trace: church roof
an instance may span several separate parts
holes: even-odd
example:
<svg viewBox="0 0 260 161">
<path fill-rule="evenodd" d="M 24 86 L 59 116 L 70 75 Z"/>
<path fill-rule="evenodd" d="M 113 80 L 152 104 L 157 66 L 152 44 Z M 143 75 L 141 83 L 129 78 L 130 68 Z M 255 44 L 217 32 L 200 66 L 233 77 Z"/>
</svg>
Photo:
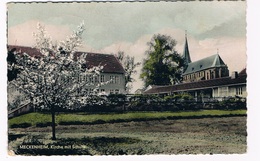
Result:
<svg viewBox="0 0 260 161">
<path fill-rule="evenodd" d="M 216 54 L 205 58 L 188 64 L 188 66 L 183 74 L 184 75 L 197 72 L 203 70 L 215 67 L 221 67 L 226 66 L 226 65 L 219 55 L 220 54 Z"/>
<path fill-rule="evenodd" d="M 183 56 L 185 60 L 186 63 L 191 63 L 191 60 L 189 50 L 188 44 L 187 37 L 185 37 L 185 43 L 184 47 Z"/>
<path fill-rule="evenodd" d="M 125 73 L 125 71 L 124 69 L 118 60 L 114 55 L 110 54 L 91 53 L 87 52 L 76 52 L 75 55 L 76 57 L 82 54 L 86 54 L 86 62 L 87 68 L 89 68 L 100 65 L 104 67 L 102 71 L 102 72 L 109 73 Z M 26 53 L 31 56 L 35 57 L 39 57 L 42 55 L 39 50 L 36 49 L 36 48 L 21 46 L 8 45 L 9 50 L 16 48 L 16 51 L 19 53 Z"/>
</svg>

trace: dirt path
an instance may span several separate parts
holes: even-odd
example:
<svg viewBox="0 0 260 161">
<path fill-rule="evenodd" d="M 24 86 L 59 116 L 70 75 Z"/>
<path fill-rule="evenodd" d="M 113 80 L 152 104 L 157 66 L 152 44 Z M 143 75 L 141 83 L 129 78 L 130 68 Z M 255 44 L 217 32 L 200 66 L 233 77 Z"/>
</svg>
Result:
<svg viewBox="0 0 260 161">
<path fill-rule="evenodd" d="M 89 153 L 93 155 L 99 155 L 146 154 L 221 154 L 242 153 L 246 153 L 246 139 L 247 135 L 246 128 L 246 117 L 225 117 L 221 118 L 184 119 L 172 120 L 164 120 L 118 123 L 110 124 L 88 125 L 57 126 L 57 137 L 65 140 L 69 138 L 78 139 L 77 143 L 73 142 L 78 145 L 86 145 Z M 38 136 L 43 140 L 47 140 L 46 138 L 50 137 L 51 128 L 38 128 L 32 127 L 25 129 L 11 129 L 10 133 L 31 134 L 29 135 Z M 16 145 L 14 140 L 11 145 Z M 91 139 L 86 141 L 86 137 Z"/>
</svg>

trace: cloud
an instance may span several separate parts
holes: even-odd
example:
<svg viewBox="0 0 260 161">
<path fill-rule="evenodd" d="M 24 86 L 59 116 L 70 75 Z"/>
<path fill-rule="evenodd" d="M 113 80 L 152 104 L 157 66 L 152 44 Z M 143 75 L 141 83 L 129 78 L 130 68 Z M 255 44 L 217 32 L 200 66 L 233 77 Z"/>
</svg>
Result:
<svg viewBox="0 0 260 161">
<path fill-rule="evenodd" d="M 242 37 L 235 37 L 226 36 L 215 38 L 209 38 L 201 40 L 196 38 L 191 35 L 188 35 L 188 39 L 189 47 L 190 52 L 192 61 L 196 61 L 203 58 L 210 56 L 217 53 L 217 50 L 219 50 L 219 54 L 222 58 L 224 62 L 228 65 L 230 72 L 235 71 L 240 71 L 246 67 L 246 39 Z M 153 34 L 149 34 L 141 36 L 137 41 L 132 43 L 130 42 L 118 42 L 104 48 L 100 50 L 96 50 L 97 52 L 106 53 L 116 53 L 119 51 L 123 51 L 130 56 L 134 56 L 136 61 L 142 62 L 143 59 L 146 58 L 145 51 L 148 50 L 147 42 L 151 41 Z M 177 41 L 176 49 L 181 55 L 184 47 L 185 33 L 183 30 L 175 28 L 164 28 L 155 33 L 165 34 L 170 36 Z M 133 88 L 132 92 L 136 91 L 135 90 L 143 87 L 143 83 L 139 77 L 142 67 L 140 66 L 137 70 L 139 71 L 134 75 L 134 79 L 137 81 L 133 83 Z"/>
<path fill-rule="evenodd" d="M 58 41 L 66 39 L 66 37 L 70 35 L 72 32 L 69 28 L 65 26 L 53 25 L 47 25 L 40 21 L 35 20 L 31 20 L 26 22 L 9 28 L 8 31 L 8 44 L 13 45 L 17 44 L 15 45 L 32 46 L 35 42 L 35 40 L 32 33 L 37 31 L 37 23 L 40 23 L 45 26 L 45 28 L 47 32 L 47 34 L 51 36 L 53 41 Z"/>
<path fill-rule="evenodd" d="M 88 52 L 107 53 L 115 53 L 122 51 L 129 55 L 134 56 L 136 61 L 141 62 L 146 57 L 145 52 L 148 48 L 147 44 L 151 39 L 154 34 L 165 34 L 171 37 L 177 41 L 176 49 L 181 55 L 183 51 L 185 36 L 185 30 L 188 30 L 188 41 L 192 62 L 217 53 L 217 49 L 219 49 L 219 53 L 223 60 L 229 67 L 230 71 L 243 69 L 246 65 L 246 47 L 245 26 L 244 22 L 245 16 L 245 7 L 244 2 L 234 3 L 226 3 L 216 2 L 223 4 L 218 7 L 211 5 L 202 5 L 203 3 L 183 5 L 184 4 L 173 5 L 176 10 L 174 10 L 166 3 L 161 3 L 164 4 L 163 10 L 150 4 L 139 6 L 135 8 L 135 12 L 128 14 L 125 12 L 119 15 L 118 11 L 133 7 L 136 5 L 124 5 L 125 7 L 110 4 L 114 9 L 109 11 L 110 15 L 106 15 L 107 8 L 106 4 L 102 4 L 104 10 L 99 14 L 95 14 L 100 11 L 100 5 L 95 4 L 96 8 L 91 8 L 90 13 L 85 16 L 89 18 L 84 20 L 87 28 L 84 38 L 83 46 L 79 50 Z M 39 19 L 33 19 L 17 25 L 14 25 L 8 29 L 8 44 L 13 44 L 29 46 L 34 44 L 32 33 L 36 31 L 36 26 Z M 62 18 L 57 17 L 57 15 L 53 15 L 47 20 L 49 24 L 42 20 L 39 22 L 45 25 L 48 33 L 52 36 L 53 40 L 63 40 L 72 32 L 70 23 L 71 16 L 67 15 L 70 19 L 66 21 Z M 142 87 L 142 82 L 139 78 L 141 67 L 139 67 L 137 72 L 134 76 L 135 79 L 133 91 Z M 219 16 L 220 11 L 225 16 Z M 79 17 L 74 21 L 78 21 L 81 18 Z M 142 7 L 147 7 L 144 11 Z M 82 14 L 83 10 L 78 10 Z M 244 21 L 239 21 L 239 18 Z"/>
</svg>

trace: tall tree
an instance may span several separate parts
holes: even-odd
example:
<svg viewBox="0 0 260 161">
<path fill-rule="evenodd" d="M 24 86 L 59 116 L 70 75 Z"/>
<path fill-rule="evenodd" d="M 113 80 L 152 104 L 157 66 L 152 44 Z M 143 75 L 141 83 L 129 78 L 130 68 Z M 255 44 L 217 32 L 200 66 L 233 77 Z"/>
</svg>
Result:
<svg viewBox="0 0 260 161">
<path fill-rule="evenodd" d="M 91 78 L 90 80 L 99 76 L 99 72 L 102 68 L 102 66 L 94 67 L 90 69 L 85 69 L 85 54 L 75 55 L 77 48 L 81 45 L 84 28 L 84 24 L 82 23 L 72 35 L 67 38 L 66 40 L 59 43 L 53 43 L 51 39 L 47 34 L 44 27 L 39 24 L 37 28 L 38 30 L 34 35 L 36 39 L 36 43 L 35 48 L 40 52 L 40 56 L 34 57 L 25 53 L 20 54 L 16 54 L 16 60 L 18 64 L 20 64 L 22 69 L 13 82 L 14 85 L 32 98 L 41 100 L 35 105 L 48 110 L 51 112 L 52 120 L 52 139 L 56 140 L 55 127 L 55 114 L 59 108 L 71 108 L 79 105 L 83 105 L 87 103 L 89 97 L 84 97 L 86 94 L 85 88 L 91 86 L 94 88 L 103 84 L 95 84 L 91 81 L 82 81 L 79 78 L 83 76 Z"/>
<path fill-rule="evenodd" d="M 7 67 L 8 71 L 7 75 L 8 79 L 9 82 L 17 78 L 17 74 L 19 73 L 19 65 L 17 65 L 17 63 L 14 53 L 16 50 L 16 48 L 14 48 L 10 50 L 8 48 L 7 63 Z"/>
<path fill-rule="evenodd" d="M 166 85 L 175 84 L 181 82 L 181 76 L 184 64 L 184 60 L 183 60 L 182 56 L 179 55 L 175 49 L 176 43 L 176 41 L 169 36 L 158 34 L 153 36 L 150 42 L 148 42 L 149 49 L 146 51 L 147 57 L 143 62 L 143 66 L 141 75 L 140 76 L 144 82 L 146 87 L 150 85 Z"/>
<path fill-rule="evenodd" d="M 122 51 L 119 51 L 116 56 L 122 65 L 125 71 L 125 89 L 128 94 L 132 88 L 132 82 L 134 82 L 135 81 L 133 77 L 133 74 L 136 74 L 137 70 L 135 69 L 142 64 L 139 62 L 135 62 L 135 58 L 128 55 L 124 55 L 126 54 Z"/>
</svg>

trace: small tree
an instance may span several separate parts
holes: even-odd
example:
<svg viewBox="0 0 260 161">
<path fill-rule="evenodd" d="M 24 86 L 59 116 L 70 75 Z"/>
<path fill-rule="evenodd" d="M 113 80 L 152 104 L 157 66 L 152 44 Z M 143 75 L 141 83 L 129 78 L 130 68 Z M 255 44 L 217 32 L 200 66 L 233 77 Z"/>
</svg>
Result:
<svg viewBox="0 0 260 161">
<path fill-rule="evenodd" d="M 135 62 L 135 58 L 128 55 L 125 55 L 125 53 L 121 51 L 119 51 L 116 56 L 122 65 L 125 71 L 125 89 L 128 94 L 132 88 L 132 82 L 134 82 L 135 81 L 133 77 L 132 78 L 133 74 L 136 74 L 137 70 L 135 69 L 142 64 L 139 62 Z"/>
<path fill-rule="evenodd" d="M 148 57 L 144 60 L 142 72 L 140 76 L 145 83 L 145 87 L 148 87 L 150 85 L 166 85 L 175 84 L 181 82 L 181 75 L 183 70 L 184 64 L 184 59 L 179 55 L 175 49 L 176 41 L 170 37 L 165 35 L 163 35 L 157 34 L 159 35 L 154 35 L 150 42 L 148 42 L 149 50 L 146 51 Z"/>
<path fill-rule="evenodd" d="M 41 100 L 35 106 L 40 106 L 39 108 L 50 110 L 52 118 L 52 139 L 56 140 L 55 127 L 55 112 L 61 108 L 72 108 L 79 105 L 87 104 L 88 98 L 83 96 L 86 95 L 86 87 L 96 88 L 103 85 L 99 83 L 95 84 L 91 81 L 83 81 L 79 78 L 83 76 L 93 79 L 99 76 L 99 73 L 103 66 L 94 67 L 90 69 L 86 69 L 85 58 L 86 54 L 76 55 L 75 53 L 77 49 L 81 44 L 82 40 L 82 36 L 84 29 L 84 24 L 82 23 L 72 35 L 67 38 L 66 40 L 59 43 L 53 43 L 50 37 L 46 33 L 44 26 L 38 24 L 38 31 L 33 35 L 36 39 L 35 48 L 41 53 L 36 57 L 24 53 L 16 54 L 16 60 L 22 70 L 21 70 L 13 84 L 32 98 Z"/>
</svg>

